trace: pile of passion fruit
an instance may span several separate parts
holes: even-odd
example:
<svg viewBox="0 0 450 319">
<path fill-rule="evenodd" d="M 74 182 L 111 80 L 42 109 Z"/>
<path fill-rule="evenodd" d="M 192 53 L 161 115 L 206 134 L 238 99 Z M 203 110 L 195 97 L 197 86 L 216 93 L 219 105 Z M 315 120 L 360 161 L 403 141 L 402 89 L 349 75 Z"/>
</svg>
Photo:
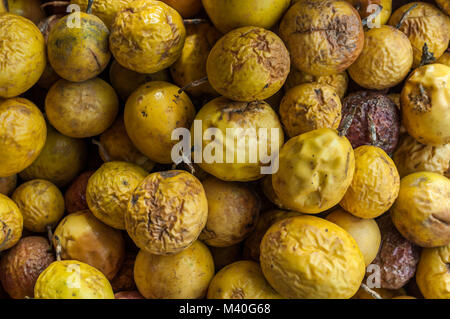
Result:
<svg viewBox="0 0 450 319">
<path fill-rule="evenodd" d="M 450 1 L 444 0 L 414 2 L 398 0 L 80 0 L 67 1 L 0 0 L 0 298 L 68 299 L 73 298 L 137 299 L 148 298 L 275 298 L 450 299 Z M 252 151 L 248 143 L 234 145 L 230 162 L 192 161 L 190 153 L 173 162 L 175 128 L 200 135 L 200 149 L 188 149 L 191 154 L 211 148 L 210 128 L 221 133 L 214 138 L 215 151 L 231 151 L 224 134 L 229 128 L 277 131 L 277 135 L 257 133 L 257 149 L 265 147 L 271 152 L 239 156 Z M 263 174 L 269 156 L 279 164 L 271 174 Z"/>
</svg>

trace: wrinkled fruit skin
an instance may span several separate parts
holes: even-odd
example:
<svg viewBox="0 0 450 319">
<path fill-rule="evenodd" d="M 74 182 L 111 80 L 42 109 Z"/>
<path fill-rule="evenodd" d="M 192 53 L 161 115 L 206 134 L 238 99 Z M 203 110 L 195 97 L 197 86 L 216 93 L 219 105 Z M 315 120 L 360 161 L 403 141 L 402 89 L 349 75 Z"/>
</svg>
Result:
<svg viewBox="0 0 450 319">
<path fill-rule="evenodd" d="M 321 76 L 339 73 L 347 69 L 356 59 L 363 49 L 364 39 L 363 28 L 359 14 L 353 6 L 345 1 L 338 0 L 334 1 L 330 0 L 308 0 L 298 2 L 291 6 L 281 21 L 280 26 L 280 35 L 286 44 L 290 52 L 293 66 L 302 71 L 312 75 Z"/>
<path fill-rule="evenodd" d="M 133 193 L 125 217 L 126 230 L 137 246 L 148 253 L 159 255 L 168 255 L 177 253 L 189 247 L 199 236 L 206 223 L 208 214 L 208 206 L 204 188 L 198 179 L 185 171 L 173 170 L 164 172 L 153 173 L 146 177 Z"/>
<path fill-rule="evenodd" d="M 209 287 L 207 297 L 209 299 L 280 299 L 282 298 L 269 284 L 265 278 L 258 263 L 251 261 L 239 261 L 225 267 L 216 274 Z"/>
<path fill-rule="evenodd" d="M 299 216 L 282 220 L 271 226 L 263 238 L 261 245 L 261 253 L 260 260 L 262 270 L 270 285 L 285 298 L 323 298 L 344 299 L 352 297 L 357 291 L 363 279 L 365 271 L 364 258 L 355 241 L 350 234 L 335 224 L 314 216 Z"/>
<path fill-rule="evenodd" d="M 355 159 L 353 150 L 348 140 L 344 137 L 340 137 L 335 130 L 324 128 L 305 133 L 290 139 L 281 149 L 279 157 L 279 170 L 272 177 L 272 183 L 275 192 L 285 208 L 304 213 L 315 214 L 327 210 L 340 202 L 352 180 L 355 167 Z"/>
<path fill-rule="evenodd" d="M 103 21 L 106 26 L 110 29 L 114 21 L 116 14 L 122 9 L 134 0 L 94 0 L 92 7 L 92 13 Z M 71 0 L 70 3 L 79 5 L 81 12 L 86 12 L 87 7 L 88 3 L 88 0 Z"/>
<path fill-rule="evenodd" d="M 141 73 L 154 73 L 164 69 L 170 66 L 179 58 L 184 44 L 186 33 L 182 18 L 177 11 L 160 1 L 146 0 L 136 0 L 123 7 L 121 11 L 117 13 L 116 17 L 111 29 L 110 44 L 110 49 L 113 54 L 115 59 L 123 66 L 131 70 Z"/>
<path fill-rule="evenodd" d="M 50 181 L 60 187 L 64 187 L 69 183 L 79 174 L 86 164 L 87 156 L 87 148 L 85 140 L 70 138 L 60 133 L 49 125 L 47 129 L 47 138 L 44 147 L 35 161 L 18 175 L 23 179 L 27 181 L 34 179 L 44 179 Z"/>
<path fill-rule="evenodd" d="M 195 299 L 204 298 L 211 280 L 214 275 L 214 262 L 208 247 L 199 241 L 195 241 L 191 246 L 176 254 L 168 256 L 163 256 L 153 255 L 141 250 L 138 254 L 136 259 L 134 271 L 134 278 L 139 291 L 146 299 Z"/>
<path fill-rule="evenodd" d="M 275 33 L 261 28 L 253 27 L 242 27 L 228 33 L 217 42 L 212 49 L 207 60 L 206 68 L 209 82 L 214 89 L 223 96 L 236 101 L 249 102 L 257 100 L 264 100 L 274 95 L 284 85 L 290 69 L 290 61 L 289 54 L 283 42 Z"/>
<path fill-rule="evenodd" d="M 442 175 L 430 172 L 419 172 L 408 175 L 401 180 L 399 195 L 391 210 L 392 221 L 396 227 L 403 236 L 421 247 L 436 247 L 450 244 L 450 180 Z"/>
<path fill-rule="evenodd" d="M 44 38 L 40 31 L 30 20 L 14 14 L 6 13 L 0 13 L 0 97 L 7 98 L 14 97 L 23 93 L 32 87 L 39 79 L 45 69 L 46 63 L 45 43 Z"/>
<path fill-rule="evenodd" d="M 393 101 L 383 94 L 369 91 L 360 91 L 349 95 L 342 101 L 342 119 L 339 130 L 342 130 L 348 118 L 356 107 L 356 111 L 350 126 L 345 136 L 348 138 L 354 148 L 364 145 L 373 145 L 371 138 L 370 125 L 369 123 L 371 118 L 375 127 L 377 146 L 384 150 L 387 154 L 391 154 L 396 148 L 398 141 L 400 126 L 400 118 L 399 111 Z"/>
<path fill-rule="evenodd" d="M 125 127 L 129 137 L 138 150 L 155 162 L 167 164 L 172 163 L 171 153 L 173 148 L 177 141 L 171 139 L 172 132 L 177 128 L 189 128 L 195 116 L 195 109 L 190 99 L 187 94 L 178 92 L 180 88 L 168 82 L 157 81 L 153 81 L 145 84 L 138 88 L 128 99 L 125 107 L 124 116 Z"/>
<path fill-rule="evenodd" d="M 13 175 L 20 172 L 33 163 L 38 156 L 44 146 L 47 135 L 47 127 L 43 116 L 40 110 L 31 102 L 25 99 L 19 98 L 8 99 L 0 102 L 0 177 L 5 177 Z"/>
<path fill-rule="evenodd" d="M 65 208 L 63 195 L 59 189 L 52 183 L 46 180 L 34 180 L 21 184 L 14 192 L 11 198 L 12 198 L 18 206 L 22 214 L 24 222 L 24 228 L 33 232 L 42 233 L 47 231 L 47 226 L 55 227 L 63 215 Z"/>
<path fill-rule="evenodd" d="M 124 241 L 120 231 L 113 229 L 96 219 L 92 213 L 88 211 L 83 211 L 70 214 L 63 219 L 57 227 L 54 233 L 53 240 L 54 247 L 58 246 L 58 238 L 61 245 L 61 258 L 67 260 L 77 260 L 86 263 L 99 270 L 110 280 L 116 275 L 122 265 L 124 257 Z"/>
<path fill-rule="evenodd" d="M 114 294 L 110 284 L 104 275 L 100 271 L 85 263 L 73 260 L 66 260 L 62 261 L 55 261 L 44 270 L 39 276 L 34 289 L 34 295 L 36 299 L 114 299 Z M 74 282 L 74 274 L 76 275 Z"/>
<path fill-rule="evenodd" d="M 204 105 L 196 115 L 195 120 L 201 120 L 202 144 L 202 162 L 197 164 L 206 172 L 222 180 L 229 181 L 239 181 L 243 182 L 256 180 L 263 177 L 261 170 L 265 166 L 270 170 L 269 164 L 261 162 L 263 159 L 259 157 L 259 152 L 253 153 L 255 151 L 246 143 L 243 145 L 234 142 L 233 135 L 237 135 L 236 139 L 238 139 L 239 133 L 238 129 L 252 129 L 256 130 L 258 149 L 267 149 L 267 155 L 272 156 L 284 142 L 284 136 L 281 124 L 276 113 L 266 102 L 258 101 L 248 103 L 242 102 L 235 102 L 223 97 L 219 97 Z M 215 154 L 216 159 L 211 163 L 207 163 L 204 159 L 210 156 L 210 152 L 206 152 L 211 146 L 211 141 L 206 139 L 204 133 L 210 128 L 219 130 L 222 134 L 215 136 L 213 144 L 215 148 L 224 150 L 221 159 L 219 155 Z M 196 128 L 195 122 L 191 129 L 191 135 L 194 147 L 193 156 L 194 160 L 201 153 L 195 153 L 200 151 L 195 144 L 195 133 L 200 128 Z M 234 160 L 226 160 L 227 152 L 234 155 Z M 258 133 L 260 129 L 264 129 L 267 133 L 267 137 Z M 227 128 L 234 129 L 227 138 Z M 238 158 L 238 154 L 245 154 L 245 159 Z M 256 162 L 252 162 L 250 156 L 256 156 Z"/>
<path fill-rule="evenodd" d="M 0 235 L 0 251 L 8 249 L 14 246 L 20 239 L 22 235 L 23 225 L 23 218 L 21 213 L 18 207 L 13 200 L 6 196 L 0 193 L 0 224 L 1 228 Z"/>
<path fill-rule="evenodd" d="M 124 217 L 128 203 L 132 196 L 133 191 L 143 180 L 147 176 L 147 172 L 137 165 L 126 162 L 113 161 L 103 164 L 89 179 L 86 190 L 86 200 L 90 210 L 98 219 L 111 227 L 125 231 L 125 222 Z"/>
<path fill-rule="evenodd" d="M 409 134 L 421 143 L 434 146 L 450 143 L 450 106 L 450 67 L 440 64 L 430 64 L 418 68 L 409 76 L 401 92 L 402 117 L 404 125 Z"/>
<path fill-rule="evenodd" d="M 366 32 L 364 38 L 364 47 L 358 58 L 348 69 L 349 74 L 354 81 L 361 86 L 368 89 L 380 90 L 392 87 L 400 83 L 406 77 L 410 70 L 413 62 L 413 49 L 407 36 L 391 26 L 382 26 L 379 28 L 373 28 Z"/>
<path fill-rule="evenodd" d="M 6 177 L 0 177 L 0 194 L 9 195 L 13 192 L 16 187 L 17 183 L 17 174 Z"/>
<path fill-rule="evenodd" d="M 0 279 L 3 287 L 12 299 L 17 299 L 32 298 L 34 295 L 34 287 L 38 277 L 55 259 L 51 248 L 46 238 L 34 236 L 23 238 L 10 250 L 1 258 L 0 267 Z"/>
<path fill-rule="evenodd" d="M 225 182 L 213 177 L 210 177 L 201 182 L 205 190 L 208 204 L 208 217 L 206 225 L 199 238 L 207 245 L 217 247 L 228 247 L 243 241 L 254 229 L 259 216 L 260 204 L 259 199 L 255 193 L 249 188 L 235 182 Z"/>
<path fill-rule="evenodd" d="M 89 209 L 86 200 L 86 190 L 88 181 L 90 177 L 95 171 L 86 171 L 79 176 L 72 182 L 68 188 L 65 193 L 65 208 L 68 213 L 73 213 L 84 210 Z"/>
</svg>

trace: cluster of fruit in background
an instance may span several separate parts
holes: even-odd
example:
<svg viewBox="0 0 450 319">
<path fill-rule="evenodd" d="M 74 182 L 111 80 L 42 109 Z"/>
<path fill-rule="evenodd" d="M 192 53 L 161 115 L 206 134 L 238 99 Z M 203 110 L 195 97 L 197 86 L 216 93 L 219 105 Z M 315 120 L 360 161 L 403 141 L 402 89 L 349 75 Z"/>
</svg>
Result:
<svg viewBox="0 0 450 319">
<path fill-rule="evenodd" d="M 450 1 L 356 0 L 75 0 L 70 1 L 0 0 L 0 297 L 53 299 L 74 298 L 140 299 L 145 298 L 399 298 L 450 299 Z M 171 151 L 176 143 L 171 134 L 177 128 L 191 129 L 194 120 L 202 120 L 201 132 L 214 128 L 224 133 L 229 128 L 280 130 L 279 169 L 272 175 L 261 175 L 262 159 L 252 162 L 173 163 Z M 270 144 L 270 135 L 260 135 L 257 141 L 259 146 Z M 246 143 L 235 151 L 249 153 Z"/>
</svg>

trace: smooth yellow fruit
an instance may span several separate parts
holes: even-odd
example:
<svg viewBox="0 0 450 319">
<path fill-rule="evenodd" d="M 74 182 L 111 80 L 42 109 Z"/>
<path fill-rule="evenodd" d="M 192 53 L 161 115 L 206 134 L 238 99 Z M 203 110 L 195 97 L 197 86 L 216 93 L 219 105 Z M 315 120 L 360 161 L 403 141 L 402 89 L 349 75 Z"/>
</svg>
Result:
<svg viewBox="0 0 450 319">
<path fill-rule="evenodd" d="M 29 231 L 41 233 L 47 231 L 47 226 L 53 228 L 63 216 L 65 207 L 64 198 L 60 190 L 51 182 L 37 179 L 22 184 L 13 193 L 12 198 L 19 208 L 22 214 L 24 227 Z"/>
<path fill-rule="evenodd" d="M 134 0 L 94 0 L 92 6 L 92 14 L 96 16 L 102 20 L 106 26 L 110 29 L 118 12 L 122 10 L 126 5 L 130 4 Z M 75 4 L 79 6 L 81 11 L 85 12 L 88 4 L 88 0 L 71 0 L 70 3 Z"/>
<path fill-rule="evenodd" d="M 0 251 L 8 249 L 15 245 L 18 242 L 22 235 L 23 225 L 23 218 L 21 213 L 18 207 L 13 200 L 6 196 L 0 193 L 0 225 L 1 229 L 0 234 Z"/>
<path fill-rule="evenodd" d="M 81 262 L 73 260 L 66 260 L 64 261 L 56 261 L 49 265 L 39 276 L 34 288 L 34 295 L 36 299 L 114 299 L 114 294 L 111 285 L 104 275 L 98 270 L 93 267 Z"/>
<path fill-rule="evenodd" d="M 335 130 L 324 128 L 305 133 L 290 139 L 282 148 L 279 155 L 279 170 L 271 177 L 274 190 L 284 207 L 304 213 L 314 214 L 327 210 L 340 202 L 351 183 L 355 168 L 355 159 L 353 150 L 349 141 L 344 136 L 340 137 Z"/>
<path fill-rule="evenodd" d="M 352 297 L 357 291 L 364 277 L 365 271 L 364 258 L 357 244 L 350 234 L 336 224 L 314 216 L 300 216 L 285 219 L 273 225 L 266 233 L 261 244 L 261 254 L 260 258 L 262 270 L 267 280 L 276 291 L 286 298 L 326 298 L 343 299 Z"/>
<path fill-rule="evenodd" d="M 6 13 L 0 13 L 0 97 L 7 98 L 18 96 L 32 87 L 40 78 L 45 68 L 46 64 L 45 42 L 43 36 L 39 30 L 30 20 L 14 14 Z"/>
<path fill-rule="evenodd" d="M 6 177 L 18 173 L 31 165 L 38 156 L 43 148 L 47 137 L 47 130 L 44 118 L 40 110 L 31 102 L 25 99 L 19 98 L 14 98 L 0 102 L 0 177 Z"/>
<path fill-rule="evenodd" d="M 195 241 L 191 246 L 176 254 L 168 256 L 163 256 L 153 255 L 141 250 L 137 256 L 134 268 L 134 279 L 140 293 L 145 297 L 149 299 L 194 299 L 203 298 L 206 294 L 210 282 L 214 275 L 214 263 L 210 252 L 206 245 L 199 241 Z"/>
</svg>

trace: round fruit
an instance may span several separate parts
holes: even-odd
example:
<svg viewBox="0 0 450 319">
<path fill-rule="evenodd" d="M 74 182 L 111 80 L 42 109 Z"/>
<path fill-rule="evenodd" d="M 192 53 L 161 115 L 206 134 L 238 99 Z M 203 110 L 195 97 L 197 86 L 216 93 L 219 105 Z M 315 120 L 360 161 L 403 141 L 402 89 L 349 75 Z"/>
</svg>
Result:
<svg viewBox="0 0 450 319">
<path fill-rule="evenodd" d="M 49 265 L 39 276 L 35 285 L 34 292 L 35 299 L 114 299 L 114 294 L 110 284 L 104 275 L 100 271 L 85 263 L 73 260 L 66 260 L 64 261 L 56 261 Z"/>
<path fill-rule="evenodd" d="M 45 121 L 43 116 L 39 109 L 31 102 L 25 99 L 19 98 L 14 98 L 0 102 L 0 177 L 5 177 L 13 175 L 23 170 L 31 164 L 38 156 L 44 146 L 47 135 L 47 130 Z"/>
<path fill-rule="evenodd" d="M 53 247 L 61 246 L 61 258 L 68 260 L 77 260 L 86 263 L 99 270 L 110 280 L 116 275 L 122 264 L 124 257 L 124 241 L 120 232 L 104 224 L 98 220 L 88 211 L 81 211 L 79 212 L 70 214 L 65 217 L 56 228 L 53 238 Z"/>
<path fill-rule="evenodd" d="M 208 15 L 217 28 L 223 33 L 227 33 L 232 30 L 240 27 L 249 26 L 259 27 L 269 29 L 275 25 L 289 7 L 291 1 L 287 0 L 233 0 L 229 1 L 213 0 L 202 0 L 203 5 Z"/>
<path fill-rule="evenodd" d="M 143 296 L 149 299 L 194 299 L 203 298 L 206 294 L 210 282 L 214 275 L 214 262 L 208 247 L 199 241 L 195 241 L 191 246 L 176 254 L 168 256 L 163 256 L 153 255 L 141 250 L 138 254 L 136 259 L 134 271 L 134 278 L 139 291 Z"/>
<path fill-rule="evenodd" d="M 387 23 L 390 16 L 391 16 L 392 6 L 392 0 L 346 0 L 349 2 L 357 9 L 362 19 L 369 17 L 372 14 L 376 13 L 379 6 L 383 7 L 382 8 L 379 14 L 372 19 L 368 21 L 368 25 L 373 26 L 374 28 L 378 27 Z"/>
<path fill-rule="evenodd" d="M 0 97 L 6 98 L 18 96 L 28 90 L 38 81 L 44 70 L 46 65 L 46 58 L 44 38 L 40 31 L 30 20 L 14 14 L 5 13 L 0 15 Z"/>
<path fill-rule="evenodd" d="M 355 170 L 351 184 L 340 203 L 343 208 L 354 216 L 362 218 L 375 218 L 381 215 L 388 210 L 393 204 L 398 195 L 400 187 L 400 177 L 395 165 L 391 158 L 380 148 L 373 146 L 364 145 L 355 149 Z"/>
<path fill-rule="evenodd" d="M 16 187 L 17 183 L 17 174 L 6 177 L 0 177 L 0 194 L 9 195 L 13 192 Z"/>
<path fill-rule="evenodd" d="M 49 62 L 54 71 L 64 79 L 74 82 L 82 82 L 93 78 L 100 74 L 107 66 L 111 57 L 108 47 L 109 30 L 102 20 L 96 16 L 89 13 L 79 12 L 75 12 L 61 18 L 51 29 L 47 41 L 47 51 Z M 80 25 L 72 25 L 78 23 Z"/>
<path fill-rule="evenodd" d="M 281 120 L 287 133 L 291 137 L 317 129 L 322 128 L 328 128 L 337 129 L 341 120 L 341 102 L 335 89 L 330 86 L 317 83 L 306 83 L 291 88 L 285 95 L 280 105 L 280 111 Z"/>
<path fill-rule="evenodd" d="M 114 121 L 118 113 L 119 107 L 118 98 L 113 88 L 106 82 L 99 78 L 95 78 L 84 82 L 74 83 L 61 79 L 52 86 L 47 95 L 45 101 L 45 110 L 49 121 L 58 131 L 67 136 L 75 138 L 82 138 L 95 136 L 104 132 Z"/>
<path fill-rule="evenodd" d="M 86 200 L 86 190 L 89 178 L 95 171 L 86 171 L 80 175 L 70 184 L 65 193 L 65 208 L 69 214 L 88 209 L 88 206 Z"/>
<path fill-rule="evenodd" d="M 450 67 L 440 64 L 429 64 L 417 68 L 408 78 L 403 88 L 401 95 L 401 103 L 402 107 L 403 123 L 409 134 L 421 143 L 435 146 L 450 143 Z"/>
<path fill-rule="evenodd" d="M 3 287 L 12 299 L 17 299 L 32 298 L 34 295 L 34 287 L 38 277 L 55 259 L 47 239 L 35 236 L 30 236 L 21 239 L 12 249 L 8 251 L 2 256 L 0 264 L 0 279 Z"/>
<path fill-rule="evenodd" d="M 8 197 L 0 193 L 0 225 L 1 229 L 0 234 L 0 251 L 8 249 L 14 246 L 18 242 L 22 235 L 23 225 L 23 218 L 21 213 L 17 205 Z"/>
<path fill-rule="evenodd" d="M 30 231 L 39 233 L 46 232 L 48 225 L 52 228 L 57 225 L 57 224 L 64 214 L 65 205 L 63 196 L 58 188 L 52 183 L 48 181 L 36 179 L 22 184 L 14 191 L 12 198 L 22 212 L 24 228 Z"/>
<path fill-rule="evenodd" d="M 199 236 L 206 223 L 208 214 L 208 206 L 205 192 L 202 185 L 198 179 L 185 171 L 173 170 L 154 173 L 146 177 L 140 185 L 136 188 L 128 205 L 128 209 L 125 215 L 126 230 L 137 246 L 150 254 L 165 255 L 177 253 L 189 247 Z"/>
<path fill-rule="evenodd" d="M 342 299 L 352 297 L 357 291 L 364 277 L 365 269 L 364 258 L 357 244 L 350 234 L 333 223 L 317 217 L 309 216 L 301 216 L 285 219 L 278 222 L 269 228 L 261 243 L 261 255 L 260 260 L 263 273 L 272 287 L 284 297 L 289 298 L 325 298 Z"/>
<path fill-rule="evenodd" d="M 110 44 L 110 48 L 116 60 L 123 66 L 131 70 L 141 73 L 154 73 L 162 70 L 170 66 L 178 59 L 181 54 L 185 39 L 185 29 L 182 18 L 177 11 L 172 8 L 161 1 L 147 0 L 136 0 L 124 6 L 117 14 L 111 29 Z"/>
<path fill-rule="evenodd" d="M 253 261 L 239 261 L 225 267 L 215 275 L 208 289 L 207 299 L 281 299 L 281 297 L 269 284 L 264 277 L 259 264 Z"/>
<path fill-rule="evenodd" d="M 189 18 L 194 16 L 199 13 L 202 8 L 202 5 L 201 0 L 161 0 L 178 11 L 183 18 Z"/>
<path fill-rule="evenodd" d="M 253 231 L 259 216 L 260 205 L 259 198 L 251 189 L 244 185 L 234 182 L 225 182 L 212 177 L 210 177 L 202 182 L 206 194 L 208 205 L 208 216 L 206 225 L 199 238 L 201 240 L 209 246 L 220 247 L 229 247 L 242 241 Z"/>
<path fill-rule="evenodd" d="M 441 12 L 438 8 L 431 4 L 423 2 L 410 2 L 396 10 L 392 15 L 389 21 L 389 25 L 396 26 L 402 21 L 398 29 L 409 37 L 413 50 L 414 58 L 413 67 L 416 68 L 421 64 L 424 45 L 426 44 L 429 52 L 432 53 L 435 58 L 439 58 L 445 51 L 449 45 L 450 35 L 450 23 L 447 16 Z M 403 18 L 407 10 L 411 11 Z M 410 10 L 413 5 L 417 6 Z"/>
<path fill-rule="evenodd" d="M 128 99 L 125 108 L 124 115 L 124 119 L 126 130 L 131 140 L 138 150 L 155 162 L 167 164 L 172 162 L 172 148 L 177 142 L 171 138 L 174 130 L 178 128 L 189 128 L 195 116 L 195 109 L 187 94 L 183 92 L 179 94 L 179 87 L 167 82 L 157 81 L 153 81 L 145 84 L 138 88 Z"/>
<path fill-rule="evenodd" d="M 321 76 L 340 73 L 349 67 L 356 59 L 362 51 L 364 42 L 364 35 L 362 23 L 359 14 L 353 6 L 344 0 L 307 0 L 297 2 L 287 11 L 280 24 L 280 35 L 286 44 L 290 52 L 293 66 L 302 71 L 312 75 Z"/>
<path fill-rule="evenodd" d="M 450 3 L 446 0 L 436 0 L 436 2 L 441 9 L 449 16 L 450 16 Z"/>
<path fill-rule="evenodd" d="M 384 25 L 380 27 L 368 30 L 365 34 L 364 45 L 364 49 L 357 59 L 348 69 L 349 74 L 354 81 L 361 86 L 368 89 L 380 90 L 392 87 L 400 83 L 406 77 L 410 70 L 413 62 L 413 49 L 407 36 L 400 31 L 391 26 Z"/>
<path fill-rule="evenodd" d="M 3 0 L 3 2 L 7 3 L 8 8 L 8 12 L 18 15 L 22 16 L 32 21 L 37 24 L 45 17 L 45 13 L 41 8 L 41 0 Z"/>
<path fill-rule="evenodd" d="M 418 142 L 413 138 L 407 134 L 402 140 L 399 146 L 395 152 L 393 158 L 401 178 L 409 174 L 422 171 L 426 171 L 433 172 L 444 175 L 446 171 L 450 168 L 450 143 L 439 146 L 424 145 Z"/>
<path fill-rule="evenodd" d="M 144 179 L 148 175 L 146 171 L 137 165 L 125 162 L 114 161 L 103 164 L 89 179 L 86 191 L 86 200 L 90 210 L 99 220 L 112 227 L 118 229 L 125 230 L 125 222 L 124 218 L 128 203 L 131 198 L 132 194 L 135 189 Z"/>
<path fill-rule="evenodd" d="M 417 283 L 424 297 L 428 299 L 450 299 L 450 274 L 449 270 L 450 258 L 450 245 L 440 247 L 423 249 L 417 271 L 416 278 Z"/>
<path fill-rule="evenodd" d="M 430 172 L 419 172 L 408 175 L 401 180 L 399 195 L 391 210 L 392 221 L 403 236 L 418 245 L 424 247 L 436 247 L 450 244 L 450 180 L 442 175 Z"/>
<path fill-rule="evenodd" d="M 363 219 L 356 217 L 341 209 L 338 209 L 329 214 L 326 218 L 328 221 L 332 222 L 346 230 L 355 240 L 364 257 L 365 265 L 366 267 L 371 264 L 377 255 L 381 241 L 381 236 L 379 228 L 376 221 L 373 219 Z"/>
<path fill-rule="evenodd" d="M 274 190 L 284 207 L 304 213 L 315 214 L 326 210 L 338 204 L 344 195 L 352 180 L 355 167 L 355 159 L 353 150 L 348 140 L 344 137 L 339 136 L 335 130 L 324 128 L 305 133 L 290 139 L 282 148 L 279 155 L 279 170 L 271 177 Z"/>
<path fill-rule="evenodd" d="M 274 204 L 279 208 L 284 209 L 283 205 L 281 201 L 276 194 L 273 188 L 272 179 L 272 175 L 268 175 L 262 179 L 261 180 L 261 187 L 263 192 L 265 196 L 270 202 Z"/>
<path fill-rule="evenodd" d="M 92 6 L 92 13 L 103 21 L 106 26 L 110 29 L 114 21 L 116 14 L 121 10 L 127 5 L 133 1 L 131 0 L 94 0 Z M 70 0 L 71 4 L 75 4 L 79 6 L 81 11 L 86 11 L 88 4 L 89 0 Z"/>
<path fill-rule="evenodd" d="M 194 142 L 194 149 L 193 156 L 194 160 L 202 169 L 220 179 L 228 181 L 250 181 L 260 179 L 263 175 L 263 170 L 269 170 L 272 174 L 273 167 L 267 166 L 278 150 L 283 145 L 284 136 L 281 124 L 276 113 L 266 102 L 258 101 L 248 103 L 232 101 L 224 97 L 219 97 L 204 105 L 197 114 L 194 124 L 191 128 L 191 136 Z M 201 121 L 200 127 L 196 126 L 197 120 Z M 203 144 L 197 146 L 197 139 Z M 267 154 L 261 154 L 261 150 L 265 150 Z M 245 139 L 249 139 L 248 144 Z M 210 139 L 214 136 L 213 141 Z"/>
<path fill-rule="evenodd" d="M 240 244 L 230 246 L 226 247 L 209 247 L 211 254 L 213 258 L 216 271 L 217 271 L 230 264 L 243 259 L 242 256 L 242 248 Z"/>
<path fill-rule="evenodd" d="M 242 27 L 228 33 L 217 42 L 212 49 L 207 60 L 206 68 L 209 82 L 214 89 L 222 95 L 232 100 L 246 102 L 266 99 L 274 95 L 283 85 L 289 73 L 290 67 L 290 61 L 289 54 L 282 40 L 273 32 L 257 27 Z"/>
</svg>

